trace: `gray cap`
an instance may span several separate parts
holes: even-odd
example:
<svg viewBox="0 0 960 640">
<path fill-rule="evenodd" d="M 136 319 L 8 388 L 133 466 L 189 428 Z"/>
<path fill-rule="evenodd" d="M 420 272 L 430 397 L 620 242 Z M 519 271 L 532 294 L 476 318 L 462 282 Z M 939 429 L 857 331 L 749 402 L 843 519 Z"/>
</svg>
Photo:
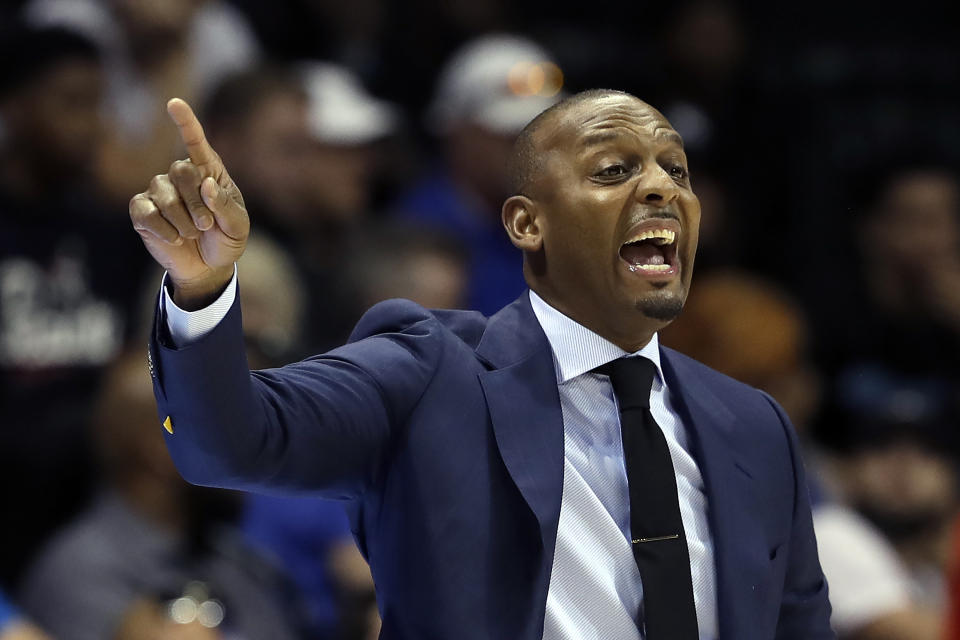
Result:
<svg viewBox="0 0 960 640">
<path fill-rule="evenodd" d="M 531 120 L 542 111 L 559 101 L 563 79 L 561 71 L 544 49 L 532 41 L 522 37 L 506 34 L 482 36 L 465 44 L 453 55 L 440 74 L 432 104 L 428 112 L 428 126 L 436 133 L 443 134 L 460 122 L 473 122 L 493 132 L 508 135 L 516 135 Z"/>
<path fill-rule="evenodd" d="M 371 142 L 392 132 L 397 122 L 396 109 L 388 103 L 377 99 L 367 92 L 357 77 L 346 68 L 330 63 L 310 62 L 299 65 L 309 102 L 308 125 L 313 136 L 319 141 L 330 144 L 347 145 L 359 145 Z"/>
</svg>

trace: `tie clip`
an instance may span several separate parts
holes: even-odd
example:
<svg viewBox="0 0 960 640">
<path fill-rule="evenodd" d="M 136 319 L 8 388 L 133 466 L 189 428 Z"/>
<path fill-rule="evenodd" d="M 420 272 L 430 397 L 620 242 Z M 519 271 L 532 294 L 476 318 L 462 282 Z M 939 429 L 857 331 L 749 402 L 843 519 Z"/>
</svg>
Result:
<svg viewBox="0 0 960 640">
<path fill-rule="evenodd" d="M 668 535 L 662 536 L 645 538 L 633 539 L 632 542 L 634 544 L 667 540 L 679 538 L 679 534 Z"/>
</svg>

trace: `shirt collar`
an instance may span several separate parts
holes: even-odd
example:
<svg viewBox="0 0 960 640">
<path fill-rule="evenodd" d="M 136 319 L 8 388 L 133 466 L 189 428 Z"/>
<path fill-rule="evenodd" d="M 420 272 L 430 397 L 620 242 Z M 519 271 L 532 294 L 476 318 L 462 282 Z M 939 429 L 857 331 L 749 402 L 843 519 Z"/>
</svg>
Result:
<svg viewBox="0 0 960 640">
<path fill-rule="evenodd" d="M 551 306 L 530 289 L 529 296 L 532 308 L 550 344 L 553 354 L 558 383 L 562 384 L 597 367 L 624 356 L 642 356 L 652 361 L 655 365 L 660 380 L 665 386 L 665 380 L 661 368 L 658 336 L 655 332 L 648 344 L 638 351 L 631 354 L 578 323 Z"/>
</svg>

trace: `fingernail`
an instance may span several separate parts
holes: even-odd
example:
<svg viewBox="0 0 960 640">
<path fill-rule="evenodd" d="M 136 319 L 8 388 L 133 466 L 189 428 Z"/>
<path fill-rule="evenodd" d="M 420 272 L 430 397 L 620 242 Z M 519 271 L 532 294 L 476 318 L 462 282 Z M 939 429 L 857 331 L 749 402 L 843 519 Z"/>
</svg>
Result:
<svg viewBox="0 0 960 640">
<path fill-rule="evenodd" d="M 183 244 L 183 237 L 178 235 L 174 241 L 173 240 L 172 244 L 178 246 Z"/>
<path fill-rule="evenodd" d="M 207 215 L 202 215 L 197 221 L 197 228 L 202 231 L 205 231 L 211 228 L 213 224 L 213 219 Z"/>
</svg>

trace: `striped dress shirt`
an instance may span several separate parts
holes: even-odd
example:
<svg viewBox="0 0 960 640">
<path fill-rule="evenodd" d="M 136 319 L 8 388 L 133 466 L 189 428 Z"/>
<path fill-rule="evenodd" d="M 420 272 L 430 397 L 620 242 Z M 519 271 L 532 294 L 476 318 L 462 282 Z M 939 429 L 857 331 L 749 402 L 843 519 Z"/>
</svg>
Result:
<svg viewBox="0 0 960 640">
<path fill-rule="evenodd" d="M 529 300 L 552 348 L 563 418 L 565 450 L 562 501 L 553 566 L 547 600 L 543 640 L 638 640 L 644 637 L 638 627 L 642 619 L 642 583 L 629 541 L 630 508 L 617 402 L 608 378 L 590 371 L 617 358 L 630 354 L 559 312 L 531 291 Z M 651 388 L 650 410 L 665 436 L 676 474 L 681 515 L 688 545 L 700 640 L 717 639 L 716 577 L 703 482 L 698 466 L 692 456 L 685 427 L 673 405 L 661 368 L 657 335 L 634 356 L 650 358 L 658 369 Z"/>
</svg>

